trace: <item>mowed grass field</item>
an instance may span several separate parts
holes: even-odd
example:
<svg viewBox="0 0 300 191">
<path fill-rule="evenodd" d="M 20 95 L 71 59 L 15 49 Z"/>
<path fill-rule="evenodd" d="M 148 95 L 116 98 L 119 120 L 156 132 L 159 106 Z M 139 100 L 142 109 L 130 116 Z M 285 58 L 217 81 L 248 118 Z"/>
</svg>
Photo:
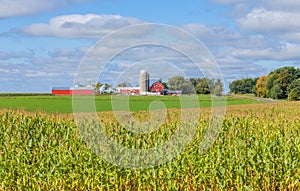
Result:
<svg viewBox="0 0 300 191">
<path fill-rule="evenodd" d="M 40 111 L 52 113 L 63 113 L 65 114 L 73 112 L 72 105 L 72 96 L 52 96 L 0 96 L 0 108 L 22 109 L 30 111 Z M 135 111 L 148 110 L 150 104 L 154 101 L 162 101 L 166 108 L 181 108 L 179 97 L 173 96 L 128 96 L 129 102 L 129 107 L 130 111 Z M 108 95 L 104 96 L 95 96 L 95 104 L 97 112 L 104 111 L 112 111 L 112 97 Z M 258 101 L 248 98 L 226 97 L 226 105 L 249 104 L 258 103 Z M 211 107 L 211 95 L 198 95 L 199 107 Z M 76 99 L 80 99 L 83 104 L 90 97 L 82 96 L 77 96 Z M 223 102 L 220 101 L 219 105 L 223 105 Z M 219 104 L 217 100 L 215 104 Z"/>
</svg>

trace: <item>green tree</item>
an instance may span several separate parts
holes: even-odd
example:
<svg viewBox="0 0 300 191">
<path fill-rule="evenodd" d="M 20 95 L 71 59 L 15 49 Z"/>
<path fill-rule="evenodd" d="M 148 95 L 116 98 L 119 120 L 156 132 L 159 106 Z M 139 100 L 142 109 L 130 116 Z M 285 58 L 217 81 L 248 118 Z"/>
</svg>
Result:
<svg viewBox="0 0 300 191">
<path fill-rule="evenodd" d="M 169 88 L 172 90 L 182 90 L 182 87 L 185 81 L 184 77 L 182 76 L 176 76 L 169 78 L 168 81 Z"/>
<path fill-rule="evenodd" d="M 193 86 L 189 79 L 186 79 L 182 76 L 175 76 L 173 77 L 168 79 L 168 84 L 170 89 L 173 90 L 182 90 L 182 93 L 185 94 L 189 94 L 193 92 Z"/>
<path fill-rule="evenodd" d="M 240 94 L 255 93 L 256 89 L 256 87 L 255 86 L 258 79 L 259 78 L 243 78 L 245 79 L 234 80 L 234 81 L 230 83 L 229 87 L 231 92 L 235 94 L 239 93 Z"/>
<path fill-rule="evenodd" d="M 223 84 L 220 79 L 217 79 L 214 85 L 214 95 L 221 96 L 224 91 Z"/>
<path fill-rule="evenodd" d="M 292 89 L 289 94 L 288 96 L 288 100 L 291 101 L 296 101 L 300 100 L 300 94 L 298 93 L 293 89 Z"/>
<path fill-rule="evenodd" d="M 205 78 L 201 78 L 200 80 L 199 78 L 197 85 L 195 87 L 195 93 L 200 94 L 210 94 L 210 90 L 209 85 L 206 79 Z"/>
<path fill-rule="evenodd" d="M 169 89 L 167 82 L 162 81 L 161 77 L 158 81 L 159 82 L 163 85 L 164 89 Z"/>
<path fill-rule="evenodd" d="M 279 97 L 276 99 L 284 99 L 288 98 L 288 94 L 290 89 L 291 89 L 291 85 L 294 80 L 299 79 L 300 75 L 300 69 L 298 69 L 288 66 L 290 67 L 283 67 L 275 70 L 269 74 L 266 80 L 266 84 L 265 88 L 266 88 L 267 97 L 272 97 L 270 98 Z M 274 91 L 276 90 L 277 94 L 275 97 L 274 92 Z M 281 92 L 281 95 L 277 95 L 280 93 L 278 92 Z M 279 87 L 282 90 L 280 91 L 279 91 Z M 273 89 L 276 86 L 275 90 Z"/>
<path fill-rule="evenodd" d="M 203 78 L 190 78 L 190 81 L 194 87 L 196 87 L 202 79 Z"/>
<path fill-rule="evenodd" d="M 193 90 L 194 88 L 192 84 L 189 80 L 186 80 L 183 85 L 182 88 L 182 93 L 185 94 L 189 94 L 193 93 Z"/>
<path fill-rule="evenodd" d="M 294 81 L 293 82 L 291 85 L 291 86 L 288 96 L 288 100 L 293 101 L 300 100 L 300 79 L 298 79 Z"/>
<path fill-rule="evenodd" d="M 162 82 L 162 84 L 164 88 L 165 89 L 169 89 L 168 84 L 166 82 Z"/>
<path fill-rule="evenodd" d="M 270 98 L 275 99 L 282 99 L 283 97 L 283 91 L 280 86 L 280 85 L 277 84 L 275 85 L 271 88 L 269 95 L 270 95 Z"/>
</svg>

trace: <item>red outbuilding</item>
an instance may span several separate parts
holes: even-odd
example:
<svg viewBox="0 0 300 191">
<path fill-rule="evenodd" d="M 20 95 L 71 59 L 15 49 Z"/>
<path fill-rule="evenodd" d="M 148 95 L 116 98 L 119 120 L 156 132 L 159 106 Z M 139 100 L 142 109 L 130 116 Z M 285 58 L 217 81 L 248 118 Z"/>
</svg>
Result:
<svg viewBox="0 0 300 191">
<path fill-rule="evenodd" d="M 52 95 L 91 95 L 95 93 L 93 88 L 78 88 L 62 87 L 53 87 L 52 90 Z"/>
<path fill-rule="evenodd" d="M 156 82 L 152 84 L 150 88 L 150 92 L 157 92 L 155 93 L 160 92 L 162 93 L 164 90 L 164 86 L 159 82 Z"/>
</svg>

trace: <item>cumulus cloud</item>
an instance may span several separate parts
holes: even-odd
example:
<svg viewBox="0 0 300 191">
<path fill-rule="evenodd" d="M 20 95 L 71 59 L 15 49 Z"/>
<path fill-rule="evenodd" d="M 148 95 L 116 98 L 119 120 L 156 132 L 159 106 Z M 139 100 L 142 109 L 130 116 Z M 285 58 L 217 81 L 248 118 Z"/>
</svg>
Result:
<svg viewBox="0 0 300 191">
<path fill-rule="evenodd" d="M 42 1 L 38 0 L 1 0 L 0 3 L 0 17 L 5 18 L 3 17 L 8 17 L 25 15 L 29 15 L 41 12 L 54 8 L 54 3 L 49 0 Z"/>
<path fill-rule="evenodd" d="M 262 66 L 259 67 L 259 66 L 252 63 L 251 61 L 238 58 L 234 57 L 235 56 L 228 55 L 228 56 L 217 58 L 217 62 L 219 63 L 223 76 L 227 79 L 238 79 L 246 77 L 244 76 L 251 77 L 256 77 L 261 75 L 261 73 L 267 70 Z"/>
<path fill-rule="evenodd" d="M 300 24 L 296 18 L 300 18 L 300 13 L 298 12 L 277 11 L 273 11 L 267 10 L 263 8 L 255 8 L 249 13 L 245 16 L 237 21 L 238 26 L 243 30 L 252 32 L 257 33 L 269 35 L 280 38 L 280 39 L 298 43 L 300 42 Z"/>
<path fill-rule="evenodd" d="M 102 36 L 106 35 L 120 28 L 140 23 L 142 22 L 136 18 L 124 17 L 117 15 L 103 15 L 87 14 L 85 15 L 75 14 L 72 15 L 65 15 L 52 18 L 48 23 L 38 23 L 27 26 L 21 29 L 22 33 L 35 36 L 50 36 L 70 38 L 98 38 Z"/>
<path fill-rule="evenodd" d="M 25 52 L 27 51 L 10 52 L 8 52 L 0 51 L 0 60 L 4 61 L 5 60 L 16 59 L 26 57 L 32 57 L 34 54 L 35 53 L 31 51 Z"/>
<path fill-rule="evenodd" d="M 297 30 L 298 32 L 300 29 L 300 24 L 296 18 L 300 18 L 300 13 L 289 12 L 277 11 L 269 11 L 263 8 L 254 9 L 244 17 L 238 20 L 238 24 L 242 29 L 250 31 L 259 32 L 275 33 L 279 33 Z"/>
<path fill-rule="evenodd" d="M 190 32 L 202 41 L 210 48 L 215 49 L 213 48 L 231 47 L 246 49 L 255 49 L 266 48 L 272 46 L 274 46 L 274 42 L 264 36 L 259 34 L 249 35 L 242 34 L 241 32 L 231 30 L 227 28 L 220 26 L 211 26 L 209 27 L 199 23 L 192 23 L 194 24 L 189 24 L 182 26 L 182 28 Z"/>
<path fill-rule="evenodd" d="M 190 23 L 192 24 L 187 24 L 182 26 L 182 28 L 193 34 L 198 38 L 201 40 L 203 40 L 208 42 L 211 44 L 219 44 L 218 42 L 223 41 L 221 42 L 227 41 L 236 40 L 241 38 L 243 36 L 239 33 L 234 31 L 228 30 L 228 29 L 221 26 L 215 26 L 209 27 L 200 23 Z"/>
<path fill-rule="evenodd" d="M 232 57 L 241 59 L 246 60 L 250 60 L 253 62 L 264 60 L 275 61 L 288 61 L 299 60 L 300 58 L 299 51 L 300 53 L 300 47 L 294 44 L 288 43 L 276 43 L 278 44 L 271 47 L 262 48 L 258 49 L 243 49 L 232 47 L 228 47 L 223 49 L 221 55 L 225 57 L 227 55 L 231 55 Z"/>
<path fill-rule="evenodd" d="M 271 0 L 273 1 L 267 0 L 251 0 L 253 1 L 245 0 L 209 0 L 215 3 L 222 4 L 234 4 L 237 6 L 244 5 L 251 8 L 256 7 L 257 7 L 258 4 L 262 7 L 273 9 L 284 9 L 295 10 L 300 7 L 300 2 L 295 0 Z"/>
<path fill-rule="evenodd" d="M 65 6 L 73 2 L 80 2 L 91 1 L 89 0 L 0 0 L 0 18 L 2 18 L 18 16 L 32 15 L 38 13 L 39 13 L 53 9 L 59 7 Z"/>
<path fill-rule="evenodd" d="M 287 9 L 294 10 L 299 9 L 300 5 L 300 1 L 292 0 L 271 0 L 273 1 L 267 0 L 263 0 L 263 3 L 266 7 L 274 9 Z"/>
<path fill-rule="evenodd" d="M 0 77 L 1 81 L 4 85 L 0 87 L 0 92 L 50 92 L 52 86 L 71 86 L 73 83 L 74 75 L 82 57 L 85 53 L 88 47 L 80 47 L 75 49 L 59 49 L 50 51 L 45 55 L 41 56 L 33 52 L 0 52 Z"/>
<path fill-rule="evenodd" d="M 206 44 L 216 59 L 226 79 L 236 79 L 244 77 L 254 77 L 267 74 L 271 69 L 266 66 L 262 65 L 256 65 L 257 62 L 281 62 L 283 65 L 287 62 L 292 63 L 300 59 L 299 52 L 300 52 L 300 48 L 297 44 L 289 43 L 280 40 L 269 35 L 271 33 L 263 32 L 256 32 L 260 34 L 247 34 L 229 29 L 224 27 L 210 27 L 197 23 L 184 25 L 183 28 L 194 34 Z M 281 35 L 284 34 L 283 32 L 277 33 Z M 274 32 L 273 35 L 278 34 Z"/>
</svg>

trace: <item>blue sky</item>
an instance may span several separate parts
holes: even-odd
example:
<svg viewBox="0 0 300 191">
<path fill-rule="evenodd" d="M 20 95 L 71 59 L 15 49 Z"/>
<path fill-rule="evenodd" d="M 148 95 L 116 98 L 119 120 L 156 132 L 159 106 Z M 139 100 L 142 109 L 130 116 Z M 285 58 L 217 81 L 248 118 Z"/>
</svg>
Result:
<svg viewBox="0 0 300 191">
<path fill-rule="evenodd" d="M 275 68 L 290 65 L 300 67 L 300 21 L 300 2 L 293 0 L 255 0 L 251 1 L 239 0 L 205 0 L 201 1 L 191 0 L 180 1 L 160 0 L 145 1 L 131 0 L 20 0 L 0 0 L 0 92 L 50 92 L 52 86 L 72 86 L 74 82 L 74 77 L 82 59 L 93 45 L 107 35 L 121 28 L 143 23 L 156 23 L 176 26 L 194 35 L 207 46 L 219 66 L 227 87 L 231 80 L 246 77 L 256 77 L 267 74 Z M 150 51 L 144 58 L 140 56 L 141 51 L 129 51 L 128 55 L 139 58 L 139 63 L 152 63 L 143 61 L 155 56 L 156 51 L 151 47 L 142 51 Z M 116 71 L 128 67 L 128 60 L 119 58 L 106 70 L 121 75 Z M 110 83 L 115 83 L 109 78 L 100 80 Z M 174 62 L 174 60 L 164 60 L 160 63 L 167 63 Z M 198 77 L 190 73 L 186 76 Z M 168 50 L 159 50 L 169 54 Z M 187 67 L 183 63 L 180 67 Z M 162 67 L 167 70 L 167 66 Z"/>
</svg>

